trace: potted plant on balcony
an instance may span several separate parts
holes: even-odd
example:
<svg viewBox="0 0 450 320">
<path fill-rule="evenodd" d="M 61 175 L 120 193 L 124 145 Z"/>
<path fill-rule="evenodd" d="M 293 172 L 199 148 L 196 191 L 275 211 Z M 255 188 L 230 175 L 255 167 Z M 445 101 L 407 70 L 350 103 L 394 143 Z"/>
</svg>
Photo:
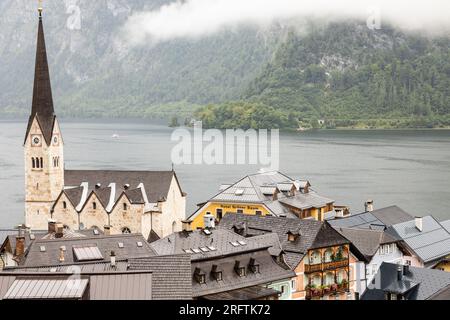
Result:
<svg viewBox="0 0 450 320">
<path fill-rule="evenodd" d="M 334 283 L 330 286 L 332 287 L 329 289 L 333 292 L 336 292 L 338 289 L 338 284 Z"/>
<path fill-rule="evenodd" d="M 329 294 L 331 291 L 331 287 L 328 285 L 324 285 L 323 287 L 322 285 L 322 289 L 324 293 L 325 294 Z"/>
</svg>

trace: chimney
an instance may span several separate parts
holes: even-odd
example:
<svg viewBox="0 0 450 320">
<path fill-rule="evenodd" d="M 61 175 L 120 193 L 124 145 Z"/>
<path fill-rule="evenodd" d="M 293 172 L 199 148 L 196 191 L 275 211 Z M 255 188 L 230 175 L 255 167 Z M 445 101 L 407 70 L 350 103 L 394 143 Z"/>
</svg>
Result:
<svg viewBox="0 0 450 320">
<path fill-rule="evenodd" d="M 116 256 L 114 251 L 111 251 L 110 256 L 110 263 L 112 268 L 115 268 L 116 266 Z"/>
<path fill-rule="evenodd" d="M 374 201 L 372 200 L 367 200 L 365 203 L 365 210 L 366 212 L 370 212 L 374 211 Z"/>
<path fill-rule="evenodd" d="M 66 247 L 62 246 L 61 245 L 60 250 L 59 262 L 61 262 L 61 263 L 65 261 L 64 250 L 65 252 L 65 248 Z"/>
<path fill-rule="evenodd" d="M 64 230 L 64 225 L 61 223 L 56 223 L 55 226 L 55 238 L 60 239 L 58 238 L 63 238 Z"/>
<path fill-rule="evenodd" d="M 188 232 L 192 231 L 191 226 L 191 222 L 187 220 L 183 221 L 182 222 L 182 230 Z"/>
<path fill-rule="evenodd" d="M 208 229 L 214 229 L 215 227 L 215 217 L 210 213 L 206 213 L 204 217 L 204 227 Z"/>
<path fill-rule="evenodd" d="M 16 237 L 16 243 L 15 252 L 15 256 L 20 256 L 24 254 L 25 250 L 25 236 L 23 232 L 23 227 L 24 226 L 20 225 L 18 227 L 18 234 Z"/>
<path fill-rule="evenodd" d="M 56 221 L 52 219 L 49 219 L 48 222 L 48 231 L 49 235 L 51 233 L 55 233 L 56 231 Z"/>
<path fill-rule="evenodd" d="M 109 225 L 105 225 L 104 228 L 104 235 L 108 236 L 111 235 L 111 226 Z"/>
<path fill-rule="evenodd" d="M 421 217 L 415 217 L 415 226 L 418 230 L 418 231 L 422 232 L 423 230 L 423 218 Z"/>
<path fill-rule="evenodd" d="M 402 265 L 398 265 L 397 268 L 397 278 L 400 282 L 403 278 L 403 267 Z"/>
</svg>

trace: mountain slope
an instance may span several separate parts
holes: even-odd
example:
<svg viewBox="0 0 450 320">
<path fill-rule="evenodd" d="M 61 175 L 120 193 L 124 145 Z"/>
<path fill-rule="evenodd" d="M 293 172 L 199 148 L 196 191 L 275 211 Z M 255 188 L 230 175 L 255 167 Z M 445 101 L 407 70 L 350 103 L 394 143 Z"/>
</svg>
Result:
<svg viewBox="0 0 450 320">
<path fill-rule="evenodd" d="M 323 27 L 311 26 L 307 36 L 300 36 L 294 32 L 290 33 L 288 39 L 279 49 L 260 75 L 250 85 L 242 99 L 264 104 L 286 112 L 295 112 L 300 119 L 327 119 L 329 127 L 357 125 L 358 120 L 380 119 L 372 122 L 372 126 L 379 126 L 383 119 L 393 120 L 390 125 L 395 126 L 395 122 L 405 118 L 416 118 L 412 123 L 406 121 L 405 126 L 413 125 L 418 118 L 427 117 L 428 126 L 450 125 L 450 38 L 428 38 L 412 34 L 408 34 L 386 27 L 381 30 L 371 31 L 364 24 L 354 23 L 334 23 Z"/>
<path fill-rule="evenodd" d="M 271 56 L 280 34 L 276 29 L 263 33 L 251 28 L 224 32 L 206 38 L 194 40 L 179 40 L 152 45 L 148 44 L 135 47 L 127 46 L 119 37 L 121 29 L 129 16 L 135 12 L 157 8 L 170 0 L 66 0 L 45 2 L 44 23 L 56 110 L 59 114 L 73 116 L 137 116 L 148 115 L 165 110 L 165 105 L 169 105 L 169 110 L 181 110 L 193 105 L 225 101 L 238 98 L 250 81 L 254 79 Z M 2 0 L 0 4 L 0 75 L 0 115 L 24 115 L 28 113 L 31 101 L 37 22 L 36 2 L 27 0 Z M 80 28 L 70 22 L 80 9 Z"/>
</svg>

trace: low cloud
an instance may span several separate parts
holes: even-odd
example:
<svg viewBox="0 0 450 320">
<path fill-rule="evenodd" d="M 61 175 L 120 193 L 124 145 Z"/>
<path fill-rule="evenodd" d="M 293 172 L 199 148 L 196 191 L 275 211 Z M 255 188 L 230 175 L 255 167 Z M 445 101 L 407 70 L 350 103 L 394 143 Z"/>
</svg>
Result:
<svg viewBox="0 0 450 320">
<path fill-rule="evenodd" d="M 149 41 L 158 42 L 181 38 L 197 38 L 213 34 L 220 31 L 243 26 L 266 26 L 276 21 L 284 21 L 303 18 L 332 20 L 358 18 L 377 28 L 379 23 L 390 23 L 406 29 L 417 29 L 425 31 L 449 33 L 450 29 L 450 0 L 322 0 L 185 0 L 173 2 L 153 11 L 136 13 L 131 16 L 124 27 L 126 38 L 131 42 L 137 44 Z"/>
</svg>

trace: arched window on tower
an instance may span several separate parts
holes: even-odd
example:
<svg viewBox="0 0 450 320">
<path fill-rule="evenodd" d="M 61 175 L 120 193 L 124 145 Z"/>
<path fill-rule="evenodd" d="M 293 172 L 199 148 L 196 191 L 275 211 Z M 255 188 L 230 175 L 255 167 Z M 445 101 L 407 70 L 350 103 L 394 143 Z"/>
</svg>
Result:
<svg viewBox="0 0 450 320">
<path fill-rule="evenodd" d="M 32 168 L 35 169 L 36 167 L 36 165 L 35 158 L 32 158 Z"/>
<path fill-rule="evenodd" d="M 93 202 L 93 209 L 96 210 L 97 208 L 97 203 L 95 202 Z"/>
<path fill-rule="evenodd" d="M 43 159 L 41 156 L 40 161 L 40 168 L 43 168 Z"/>
<path fill-rule="evenodd" d="M 123 203 L 123 210 L 127 211 L 128 208 L 127 203 Z"/>
<path fill-rule="evenodd" d="M 67 205 L 66 201 L 63 201 L 63 209 L 67 209 Z"/>
<path fill-rule="evenodd" d="M 122 228 L 122 234 L 131 234 L 131 230 L 127 227 L 123 227 L 125 228 Z"/>
</svg>

